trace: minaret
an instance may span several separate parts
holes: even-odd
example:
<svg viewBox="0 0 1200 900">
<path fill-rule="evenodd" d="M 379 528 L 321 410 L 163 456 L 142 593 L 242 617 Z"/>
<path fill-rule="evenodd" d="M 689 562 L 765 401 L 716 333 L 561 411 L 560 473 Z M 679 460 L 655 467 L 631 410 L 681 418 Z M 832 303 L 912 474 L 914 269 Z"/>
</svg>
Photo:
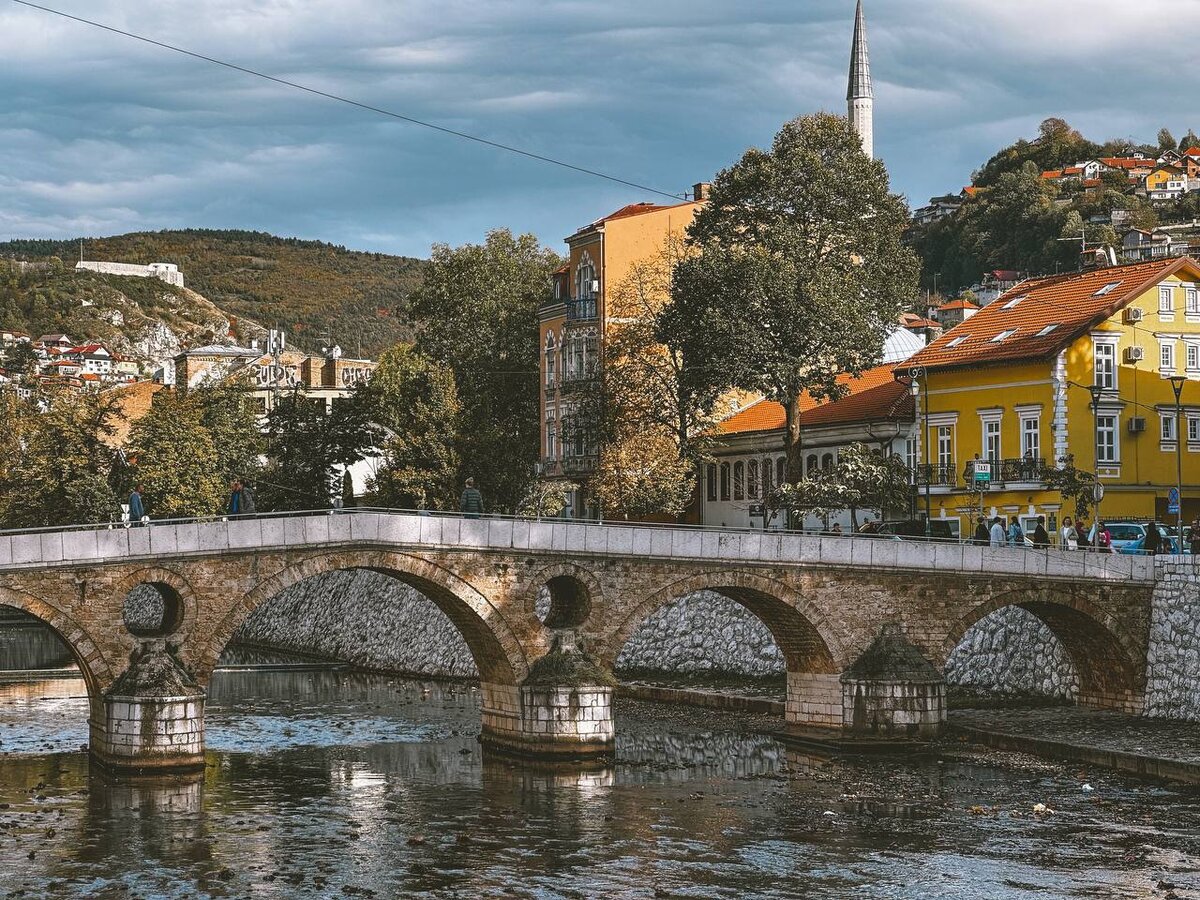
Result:
<svg viewBox="0 0 1200 900">
<path fill-rule="evenodd" d="M 862 0 L 858 0 L 850 63 L 847 95 L 848 117 L 852 126 L 860 135 L 865 153 L 869 156 L 873 156 L 873 91 L 870 71 L 865 19 Z"/>
</svg>

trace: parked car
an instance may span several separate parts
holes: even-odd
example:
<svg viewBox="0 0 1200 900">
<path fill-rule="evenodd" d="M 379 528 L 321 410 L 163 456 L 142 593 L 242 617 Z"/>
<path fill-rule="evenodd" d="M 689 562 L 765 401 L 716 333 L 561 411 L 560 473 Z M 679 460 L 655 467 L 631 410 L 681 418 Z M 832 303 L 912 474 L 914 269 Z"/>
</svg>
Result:
<svg viewBox="0 0 1200 900">
<path fill-rule="evenodd" d="M 1126 522 L 1109 522 L 1105 523 L 1111 536 L 1113 549 L 1118 553 L 1131 554 L 1142 554 L 1148 523 Z M 1162 540 L 1163 553 L 1172 554 L 1178 552 L 1178 546 L 1171 530 L 1161 522 L 1156 524 Z M 1094 546 L 1096 525 L 1093 525 L 1088 533 L 1088 544 Z"/>
<path fill-rule="evenodd" d="M 923 520 L 896 520 L 882 522 L 874 529 L 873 533 L 882 537 L 886 537 L 896 540 L 919 540 L 924 539 L 942 541 L 955 541 L 949 522 L 942 520 L 931 520 L 927 523 Z"/>
</svg>

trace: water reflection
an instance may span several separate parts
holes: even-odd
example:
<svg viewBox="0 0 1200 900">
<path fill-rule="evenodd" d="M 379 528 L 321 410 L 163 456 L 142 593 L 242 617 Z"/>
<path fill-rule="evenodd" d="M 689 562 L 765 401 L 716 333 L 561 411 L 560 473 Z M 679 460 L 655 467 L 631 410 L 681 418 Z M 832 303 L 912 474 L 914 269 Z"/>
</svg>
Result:
<svg viewBox="0 0 1200 900">
<path fill-rule="evenodd" d="M 42 745 L 76 745 L 86 733 L 87 701 L 47 697 L 59 688 L 33 684 L 0 699 L 0 814 L 0 892 L 25 890 L 29 896 L 292 897 L 432 895 L 574 897 L 720 896 L 921 897 L 1144 896 L 1162 879 L 1178 885 L 1177 895 L 1200 888 L 1200 793 L 1141 784 L 1096 772 L 1085 774 L 1096 790 L 1084 794 L 1076 771 L 989 755 L 948 751 L 941 758 L 909 762 L 832 760 L 783 749 L 768 733 L 772 722 L 633 704 L 618 706 L 618 754 L 611 766 L 529 765 L 481 751 L 477 689 L 339 671 L 218 672 L 209 703 L 207 769 L 191 779 L 121 779 L 90 770 L 84 753 L 44 753 Z M 1037 801 L 1051 804 L 1055 815 L 1038 820 L 1029 812 Z"/>
</svg>

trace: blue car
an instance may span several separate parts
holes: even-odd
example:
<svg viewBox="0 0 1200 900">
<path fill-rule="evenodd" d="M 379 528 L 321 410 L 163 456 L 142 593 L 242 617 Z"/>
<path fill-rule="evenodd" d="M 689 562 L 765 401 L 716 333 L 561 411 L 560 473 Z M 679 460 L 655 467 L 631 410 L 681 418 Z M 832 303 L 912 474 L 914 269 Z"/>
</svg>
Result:
<svg viewBox="0 0 1200 900">
<path fill-rule="evenodd" d="M 1130 554 L 1139 554 L 1143 552 L 1147 527 L 1147 523 L 1115 522 L 1107 522 L 1106 525 L 1111 537 L 1114 550 L 1119 553 Z M 1177 552 L 1177 543 L 1171 530 L 1162 523 L 1158 523 L 1157 527 L 1162 540 L 1162 553 L 1173 554 Z M 1088 532 L 1088 543 L 1094 546 L 1096 527 L 1094 524 Z"/>
</svg>

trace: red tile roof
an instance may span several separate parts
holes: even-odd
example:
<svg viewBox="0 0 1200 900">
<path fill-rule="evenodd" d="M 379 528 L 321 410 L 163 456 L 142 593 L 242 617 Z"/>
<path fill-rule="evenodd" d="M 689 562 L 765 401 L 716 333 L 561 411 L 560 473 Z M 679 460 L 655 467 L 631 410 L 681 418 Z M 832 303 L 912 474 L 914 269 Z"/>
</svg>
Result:
<svg viewBox="0 0 1200 900">
<path fill-rule="evenodd" d="M 1029 280 L 1013 288 L 897 367 L 897 371 L 907 371 L 913 366 L 953 368 L 1049 357 L 1144 293 L 1164 278 L 1185 268 L 1200 278 L 1200 265 L 1188 256 L 1175 259 L 1111 267 L 1085 272 Z M 1015 332 L 1001 341 L 992 340 L 1005 331 Z M 1110 285 L 1115 286 L 1097 297 L 1097 292 Z M 1018 302 L 1009 309 L 1004 307 L 1018 298 Z M 1051 325 L 1055 326 L 1051 331 L 1041 333 Z"/>
<path fill-rule="evenodd" d="M 605 222 L 672 208 L 680 206 L 690 205 L 691 201 L 678 204 L 662 205 L 649 202 L 643 202 L 628 205 L 619 209 L 613 213 L 597 221 Z"/>
<path fill-rule="evenodd" d="M 800 397 L 802 427 L 872 421 L 883 419 L 910 419 L 914 414 L 914 406 L 908 385 L 893 379 L 893 366 L 883 365 L 864 371 L 860 377 L 840 376 L 837 381 L 850 391 L 846 396 L 836 401 L 815 401 L 807 392 Z M 785 410 L 781 404 L 763 398 L 717 425 L 719 432 L 728 435 L 781 430 L 785 425 Z"/>
<path fill-rule="evenodd" d="M 959 298 L 948 302 L 936 308 L 939 311 L 948 311 L 961 309 L 965 309 L 977 310 L 981 308 L 978 305 L 970 301 Z"/>
<path fill-rule="evenodd" d="M 1064 170 L 1058 169 L 1056 170 L 1049 170 L 1041 172 L 1041 178 L 1049 180 L 1061 178 Z"/>
<path fill-rule="evenodd" d="M 1119 168 L 1130 169 L 1148 167 L 1152 167 L 1155 161 L 1145 158 L 1137 158 L 1113 157 L 1111 158 L 1100 158 L 1099 161 L 1112 168 Z"/>
</svg>

